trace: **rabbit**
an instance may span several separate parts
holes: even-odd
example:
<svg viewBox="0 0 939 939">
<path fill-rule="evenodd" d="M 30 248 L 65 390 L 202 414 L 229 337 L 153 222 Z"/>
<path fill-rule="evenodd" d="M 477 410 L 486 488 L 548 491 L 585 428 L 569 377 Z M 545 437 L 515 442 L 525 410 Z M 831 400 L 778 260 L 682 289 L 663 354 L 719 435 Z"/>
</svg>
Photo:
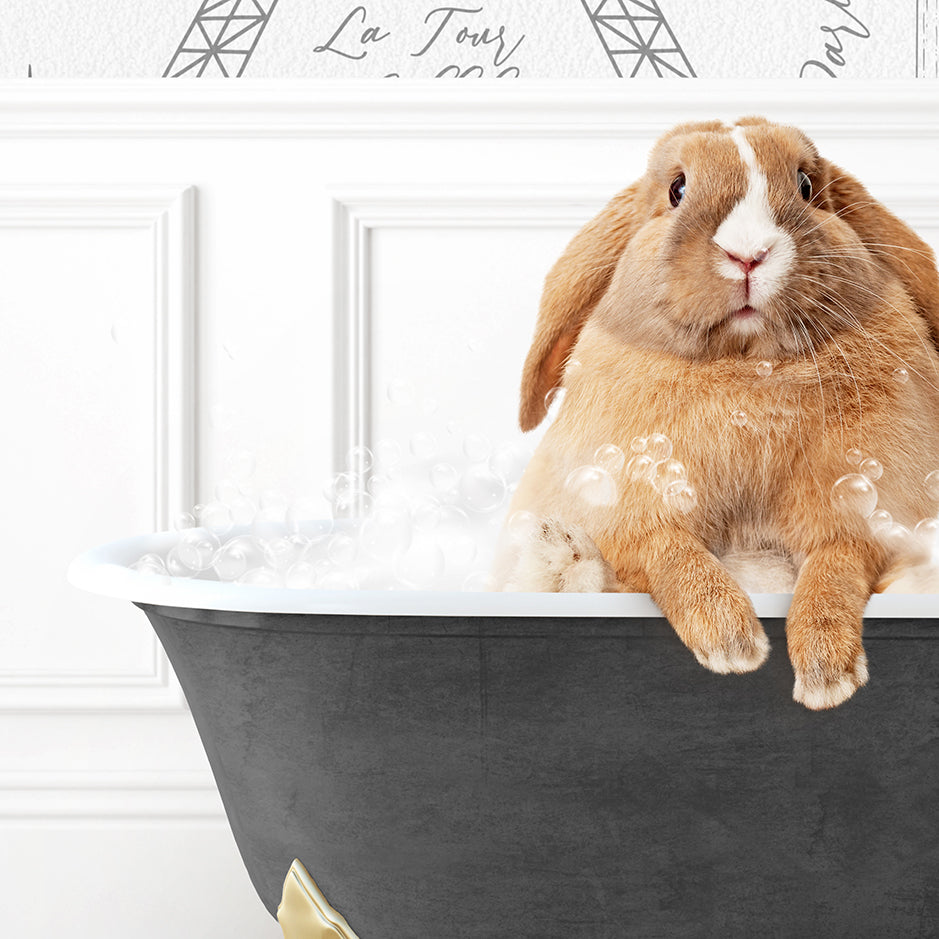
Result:
<svg viewBox="0 0 939 939">
<path fill-rule="evenodd" d="M 796 701 L 814 710 L 838 706 L 869 680 L 861 626 L 867 601 L 925 551 L 908 530 L 937 513 L 924 478 L 939 467 L 939 280 L 932 250 L 849 175 L 821 156 L 810 139 L 797 129 L 752 116 L 730 126 L 720 121 L 682 124 L 657 140 L 644 177 L 615 196 L 574 238 L 548 275 L 521 384 L 520 427 L 527 432 L 543 422 L 551 395 L 563 388 L 563 400 L 518 484 L 507 517 L 528 520 L 529 536 L 520 540 L 505 526 L 501 589 L 648 592 L 699 663 L 718 673 L 755 671 L 768 657 L 769 643 L 746 592 L 731 573 L 734 556 L 766 555 L 776 567 L 771 583 L 795 582 L 786 631 Z"/>
</svg>

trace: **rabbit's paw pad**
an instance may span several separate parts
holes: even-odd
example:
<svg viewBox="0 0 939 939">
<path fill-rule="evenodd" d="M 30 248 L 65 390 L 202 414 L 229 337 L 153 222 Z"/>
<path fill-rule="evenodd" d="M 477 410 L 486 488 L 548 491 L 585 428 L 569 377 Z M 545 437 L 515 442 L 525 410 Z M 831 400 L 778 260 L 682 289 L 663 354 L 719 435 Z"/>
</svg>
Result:
<svg viewBox="0 0 939 939">
<path fill-rule="evenodd" d="M 793 692 L 793 699 L 812 710 L 820 710 L 836 707 L 852 696 L 857 689 L 866 684 L 868 677 L 868 668 L 866 655 L 863 651 L 858 653 L 849 667 L 842 669 L 833 668 L 829 665 L 817 664 L 808 668 L 795 668 L 796 677 Z"/>
<path fill-rule="evenodd" d="M 617 589 L 616 575 L 584 528 L 548 518 L 541 520 L 522 546 L 512 579 L 512 589 L 520 591 L 545 592 L 611 592 Z"/>
</svg>

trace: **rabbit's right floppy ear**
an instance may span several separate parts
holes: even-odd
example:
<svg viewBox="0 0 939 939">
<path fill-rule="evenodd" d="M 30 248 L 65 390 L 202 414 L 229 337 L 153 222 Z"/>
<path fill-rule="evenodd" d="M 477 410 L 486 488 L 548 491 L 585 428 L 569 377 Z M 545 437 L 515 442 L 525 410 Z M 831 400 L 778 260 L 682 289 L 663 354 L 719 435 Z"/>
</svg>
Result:
<svg viewBox="0 0 939 939">
<path fill-rule="evenodd" d="M 580 230 L 546 277 L 534 338 L 525 363 L 522 380 L 519 420 L 522 431 L 532 430 L 547 414 L 546 396 L 560 382 L 566 360 L 586 320 L 605 292 L 613 275 L 618 259 L 640 224 L 640 215 L 636 202 L 640 183 L 636 183 L 613 198 L 600 214 Z"/>
<path fill-rule="evenodd" d="M 934 344 L 939 350 L 939 276 L 933 249 L 907 225 L 874 198 L 860 182 L 830 162 L 820 161 L 830 182 L 822 192 L 832 211 L 851 226 L 872 255 L 902 281 L 920 313 L 927 321 Z"/>
</svg>

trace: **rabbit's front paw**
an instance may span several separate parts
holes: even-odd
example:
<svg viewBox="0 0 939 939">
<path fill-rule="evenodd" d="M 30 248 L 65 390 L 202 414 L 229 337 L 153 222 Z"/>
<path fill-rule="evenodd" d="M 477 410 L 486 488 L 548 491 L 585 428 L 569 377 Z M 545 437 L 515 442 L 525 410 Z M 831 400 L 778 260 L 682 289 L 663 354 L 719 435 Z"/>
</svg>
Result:
<svg viewBox="0 0 939 939">
<path fill-rule="evenodd" d="M 795 653 L 790 651 L 795 673 L 793 699 L 813 710 L 833 708 L 850 698 L 868 679 L 867 659 L 859 640 L 848 648 L 840 648 L 828 637 L 820 637 L 812 651 Z"/>
<path fill-rule="evenodd" d="M 691 630 L 687 644 L 700 664 L 712 671 L 721 674 L 744 673 L 756 670 L 767 660 L 771 644 L 745 595 L 740 598 L 728 596 L 711 603 L 705 611 L 699 611 L 695 617 L 697 621 Z"/>
<path fill-rule="evenodd" d="M 535 592 L 612 592 L 618 589 L 616 575 L 586 531 L 578 526 L 568 525 L 555 519 L 542 519 L 525 539 L 508 589 Z"/>
</svg>

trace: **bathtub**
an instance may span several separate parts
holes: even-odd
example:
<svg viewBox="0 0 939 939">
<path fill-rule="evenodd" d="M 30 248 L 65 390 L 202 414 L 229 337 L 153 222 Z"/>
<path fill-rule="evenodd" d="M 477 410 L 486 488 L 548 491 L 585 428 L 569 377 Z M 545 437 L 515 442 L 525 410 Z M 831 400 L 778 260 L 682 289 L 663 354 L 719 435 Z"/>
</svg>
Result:
<svg viewBox="0 0 939 939">
<path fill-rule="evenodd" d="M 774 648 L 765 667 L 749 675 L 718 676 L 700 668 L 646 595 L 461 594 L 305 591 L 174 580 L 136 573 L 124 566 L 146 552 L 164 550 L 176 536 L 170 533 L 116 542 L 82 555 L 69 570 L 74 585 L 134 602 L 148 616 L 182 684 L 247 870 L 265 907 L 275 916 L 288 868 L 298 858 L 347 927 L 302 934 L 370 939 L 445 939 L 510 936 L 514 939 L 797 936 L 866 937 L 937 935 L 939 926 L 939 596 L 884 595 L 871 598 L 865 633 L 871 683 L 835 711 L 811 712 L 790 700 L 793 678 L 783 641 L 788 595 L 753 596 Z"/>
</svg>

